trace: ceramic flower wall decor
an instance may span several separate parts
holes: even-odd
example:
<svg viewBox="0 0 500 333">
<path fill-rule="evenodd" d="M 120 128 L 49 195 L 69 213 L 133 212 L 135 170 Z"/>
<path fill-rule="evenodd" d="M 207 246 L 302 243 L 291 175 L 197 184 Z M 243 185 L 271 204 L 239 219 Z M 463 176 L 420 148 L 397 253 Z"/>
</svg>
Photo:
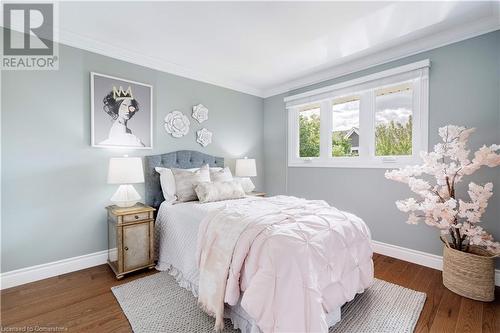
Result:
<svg viewBox="0 0 500 333">
<path fill-rule="evenodd" d="M 208 110 L 204 105 L 200 104 L 193 106 L 192 117 L 198 121 L 200 123 L 201 123 L 208 119 Z"/>
<path fill-rule="evenodd" d="M 166 131 L 174 137 L 179 138 L 185 135 L 189 132 L 190 120 L 181 112 L 176 110 L 171 112 L 166 116 L 164 120 L 165 122 L 164 126 Z"/>
<path fill-rule="evenodd" d="M 207 128 L 202 128 L 202 129 L 197 131 L 197 141 L 201 146 L 205 147 L 212 142 L 212 132 L 206 129 Z"/>
</svg>

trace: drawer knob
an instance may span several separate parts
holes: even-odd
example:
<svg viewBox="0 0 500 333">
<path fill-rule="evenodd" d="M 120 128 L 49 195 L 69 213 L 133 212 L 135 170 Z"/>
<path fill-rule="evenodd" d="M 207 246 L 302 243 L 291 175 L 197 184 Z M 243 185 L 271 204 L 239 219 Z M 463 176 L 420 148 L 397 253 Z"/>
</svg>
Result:
<svg viewBox="0 0 500 333">
<path fill-rule="evenodd" d="M 124 250 L 127 251 L 128 251 L 128 247 L 125 247 Z"/>
<path fill-rule="evenodd" d="M 135 215 L 135 219 L 139 219 L 139 216 L 137 215 Z"/>
</svg>

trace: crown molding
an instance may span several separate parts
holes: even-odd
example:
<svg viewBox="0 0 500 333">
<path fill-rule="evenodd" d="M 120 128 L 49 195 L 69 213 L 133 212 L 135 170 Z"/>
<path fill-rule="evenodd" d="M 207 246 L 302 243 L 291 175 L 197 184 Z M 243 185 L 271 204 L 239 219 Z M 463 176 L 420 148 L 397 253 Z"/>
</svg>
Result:
<svg viewBox="0 0 500 333">
<path fill-rule="evenodd" d="M 114 46 L 64 29 L 58 29 L 56 36 L 58 36 L 56 42 L 73 47 L 113 58 L 163 72 L 198 81 L 237 91 L 259 97 L 263 97 L 262 90 L 227 78 L 210 75 L 170 62 L 160 58 L 146 55 L 132 50 Z"/>
<path fill-rule="evenodd" d="M 350 74 L 379 65 L 461 41 L 500 29 L 499 9 L 500 3 L 495 6 L 491 16 L 474 22 L 470 22 L 436 33 L 431 33 L 416 39 L 412 37 L 404 38 L 395 46 L 386 45 L 354 55 L 337 62 L 328 68 L 319 70 L 311 74 L 307 74 L 280 84 L 265 88 L 260 88 L 252 86 L 224 77 L 220 77 L 205 73 L 156 57 L 143 54 L 139 52 L 111 45 L 80 34 L 55 27 L 56 42 L 73 47 L 171 74 L 237 91 L 259 97 L 266 98 Z"/>
<path fill-rule="evenodd" d="M 319 70 L 312 74 L 303 76 L 285 83 L 268 88 L 263 90 L 263 97 L 266 98 L 281 94 L 340 77 L 357 72 L 379 65 L 448 45 L 494 31 L 500 29 L 500 21 L 497 13 L 494 13 L 491 17 L 471 23 L 463 25 L 416 39 L 408 38 L 400 44 L 393 47 L 385 47 L 376 51 L 368 51 L 353 58 L 339 62 L 327 69 Z"/>
</svg>

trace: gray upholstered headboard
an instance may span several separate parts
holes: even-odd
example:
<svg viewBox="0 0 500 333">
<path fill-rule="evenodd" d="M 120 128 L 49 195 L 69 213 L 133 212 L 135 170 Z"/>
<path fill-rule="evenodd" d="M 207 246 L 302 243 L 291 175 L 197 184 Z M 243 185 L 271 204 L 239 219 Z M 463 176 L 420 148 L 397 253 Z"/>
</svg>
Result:
<svg viewBox="0 0 500 333">
<path fill-rule="evenodd" d="M 224 167 L 224 158 L 213 156 L 196 151 L 182 150 L 163 154 L 147 156 L 145 158 L 145 203 L 157 209 L 164 200 L 161 188 L 159 174 L 155 171 L 155 167 L 176 168 L 188 169 L 191 168 L 197 168 L 207 164 L 212 167 Z"/>
</svg>

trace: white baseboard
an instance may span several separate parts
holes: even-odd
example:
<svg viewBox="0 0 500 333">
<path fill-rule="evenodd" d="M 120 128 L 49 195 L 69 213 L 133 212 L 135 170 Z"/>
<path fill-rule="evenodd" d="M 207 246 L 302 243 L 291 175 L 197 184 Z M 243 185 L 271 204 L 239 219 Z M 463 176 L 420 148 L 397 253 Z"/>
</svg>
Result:
<svg viewBox="0 0 500 333">
<path fill-rule="evenodd" d="M 442 270 L 443 262 L 442 256 L 432 254 L 416 250 L 406 248 L 381 242 L 377 241 L 372 241 L 372 247 L 374 252 L 391 257 L 414 263 L 439 270 Z M 500 270 L 496 268 L 495 273 L 495 285 L 500 287 Z"/>
<path fill-rule="evenodd" d="M 65 259 L 57 261 L 39 265 L 24 268 L 3 273 L 0 274 L 0 289 L 4 289 L 28 283 L 83 269 L 103 264 L 107 262 L 108 255 L 108 251 L 105 250 L 89 254 Z"/>
<path fill-rule="evenodd" d="M 39 265 L 24 268 L 0 274 L 0 289 L 4 289 L 60 275 L 107 263 L 108 254 L 108 250 L 98 252 Z M 442 270 L 442 257 L 440 256 L 420 251 L 406 248 L 377 241 L 372 241 L 372 244 L 374 252 L 399 259 L 435 269 Z M 495 270 L 495 284 L 500 287 L 500 270 Z"/>
</svg>

